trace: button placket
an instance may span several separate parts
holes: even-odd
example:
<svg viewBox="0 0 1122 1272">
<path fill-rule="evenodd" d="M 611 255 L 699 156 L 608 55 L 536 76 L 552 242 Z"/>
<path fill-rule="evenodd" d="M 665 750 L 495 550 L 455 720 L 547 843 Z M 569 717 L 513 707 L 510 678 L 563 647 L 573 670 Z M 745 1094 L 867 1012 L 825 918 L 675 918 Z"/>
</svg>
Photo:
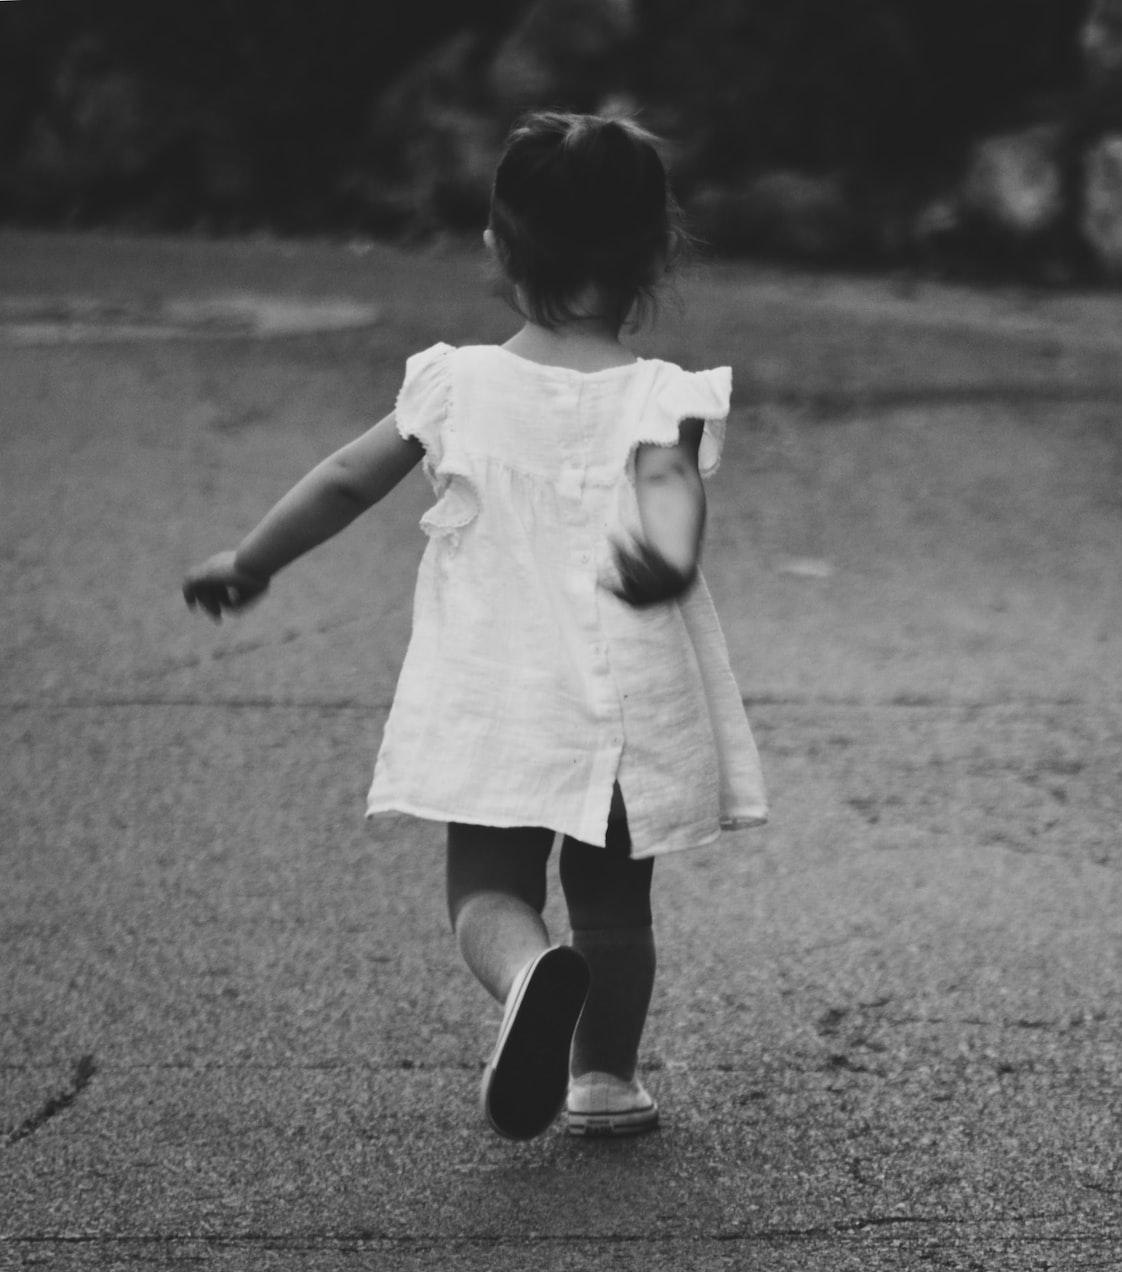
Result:
<svg viewBox="0 0 1122 1272">
<path fill-rule="evenodd" d="M 592 682 L 592 703 L 598 722 L 600 765 L 614 770 L 622 743 L 618 696 L 611 673 L 607 642 L 600 620 L 594 596 L 590 593 L 583 611 L 582 625 L 586 634 L 589 672 Z M 585 533 L 573 539 L 571 559 L 577 570 L 582 589 L 589 586 L 595 591 L 595 573 L 597 568 L 596 525 L 601 518 L 592 512 L 586 501 L 587 466 L 594 449 L 594 437 L 581 434 L 581 463 L 574 457 L 566 458 L 560 471 L 559 488 L 560 492 L 572 491 L 579 501 Z"/>
</svg>

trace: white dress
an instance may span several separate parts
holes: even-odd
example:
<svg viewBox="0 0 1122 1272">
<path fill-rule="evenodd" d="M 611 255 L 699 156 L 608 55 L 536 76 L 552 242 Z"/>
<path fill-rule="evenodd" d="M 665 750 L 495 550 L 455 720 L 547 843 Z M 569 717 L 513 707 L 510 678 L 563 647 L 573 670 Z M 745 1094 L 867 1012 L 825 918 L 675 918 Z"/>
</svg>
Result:
<svg viewBox="0 0 1122 1272">
<path fill-rule="evenodd" d="M 395 411 L 399 431 L 420 441 L 437 501 L 420 522 L 429 538 L 416 585 L 412 635 L 383 737 L 367 802 L 368 815 L 390 809 L 447 822 L 550 828 L 588 843 L 603 845 L 614 783 L 620 782 L 635 858 L 712 843 L 724 829 L 761 824 L 767 812 L 759 761 L 716 614 L 703 578 L 680 600 L 635 610 L 604 588 L 616 575 L 610 545 L 635 535 L 640 525 L 634 486 L 634 453 L 640 443 L 676 444 L 682 419 L 705 421 L 698 465 L 704 477 L 717 470 L 732 386 L 729 368 L 692 373 L 653 359 L 591 373 L 533 363 L 498 346 L 451 347 L 441 343 L 410 358 Z"/>
</svg>

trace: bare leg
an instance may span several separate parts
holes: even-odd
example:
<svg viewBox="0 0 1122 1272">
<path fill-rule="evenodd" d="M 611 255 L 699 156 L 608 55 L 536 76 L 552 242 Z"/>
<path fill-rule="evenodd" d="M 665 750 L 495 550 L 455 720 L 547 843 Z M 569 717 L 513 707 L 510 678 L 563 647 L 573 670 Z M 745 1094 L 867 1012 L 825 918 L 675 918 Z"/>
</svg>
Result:
<svg viewBox="0 0 1122 1272">
<path fill-rule="evenodd" d="M 545 1130 L 556 1116 L 566 1098 L 573 1035 L 588 987 L 589 970 L 579 955 L 567 947 L 551 948 L 541 913 L 545 900 L 545 868 L 553 839 L 552 831 L 537 829 L 499 830 L 455 824 L 448 828 L 448 900 L 453 926 L 465 961 L 486 989 L 506 1006 L 495 1050 L 482 1075 L 481 1101 L 484 1114 L 495 1132 L 513 1139 L 529 1139 Z"/>
</svg>

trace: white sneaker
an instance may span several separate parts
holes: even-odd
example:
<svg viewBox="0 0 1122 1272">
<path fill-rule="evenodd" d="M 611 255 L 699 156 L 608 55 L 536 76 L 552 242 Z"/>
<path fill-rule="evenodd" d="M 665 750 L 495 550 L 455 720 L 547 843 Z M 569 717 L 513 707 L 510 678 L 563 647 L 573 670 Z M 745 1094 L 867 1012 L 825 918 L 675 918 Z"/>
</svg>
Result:
<svg viewBox="0 0 1122 1272">
<path fill-rule="evenodd" d="M 481 1094 L 483 1112 L 496 1133 L 512 1139 L 529 1139 L 545 1131 L 563 1107 L 568 1083 L 571 1042 L 588 990 L 590 975 L 584 958 L 570 947 L 558 946 L 543 952 L 521 972 L 508 997 L 495 1051 L 484 1071 Z"/>
<path fill-rule="evenodd" d="M 617 1136 L 637 1134 L 653 1130 L 659 1125 L 658 1105 L 637 1078 L 627 1082 L 613 1075 L 601 1072 L 591 1072 L 571 1081 L 567 1102 L 567 1120 L 569 1134 L 589 1136 Z"/>
</svg>

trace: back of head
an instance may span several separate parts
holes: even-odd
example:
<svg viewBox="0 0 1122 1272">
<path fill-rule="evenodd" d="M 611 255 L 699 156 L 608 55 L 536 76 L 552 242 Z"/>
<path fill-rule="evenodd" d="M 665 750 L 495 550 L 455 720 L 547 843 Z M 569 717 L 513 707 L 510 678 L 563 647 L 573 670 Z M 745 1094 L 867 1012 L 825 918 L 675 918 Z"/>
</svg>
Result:
<svg viewBox="0 0 1122 1272">
<path fill-rule="evenodd" d="M 680 214 L 668 186 L 666 171 L 652 136 L 630 120 L 541 111 L 524 119 L 512 130 L 495 175 L 491 204 L 491 228 L 505 276 L 517 288 L 527 317 L 550 327 L 581 316 L 580 301 L 592 291 L 611 318 L 621 325 L 634 310 L 651 301 L 658 283 L 674 262 L 685 240 Z"/>
</svg>

